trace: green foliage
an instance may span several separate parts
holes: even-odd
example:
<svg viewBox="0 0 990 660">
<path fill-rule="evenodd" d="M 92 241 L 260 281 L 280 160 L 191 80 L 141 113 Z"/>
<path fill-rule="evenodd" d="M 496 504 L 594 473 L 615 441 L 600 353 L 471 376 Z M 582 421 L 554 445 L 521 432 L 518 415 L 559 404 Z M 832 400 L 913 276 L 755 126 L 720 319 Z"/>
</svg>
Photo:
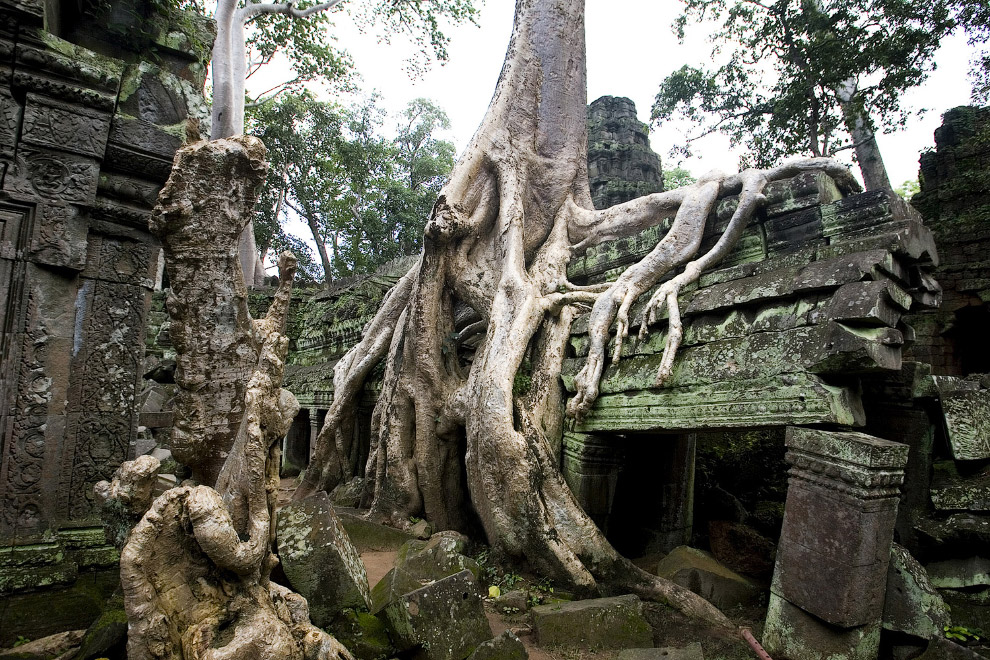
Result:
<svg viewBox="0 0 990 660">
<path fill-rule="evenodd" d="M 917 180 L 907 180 L 895 189 L 895 192 L 907 201 L 910 201 L 914 194 L 918 193 L 921 189 Z"/>
<path fill-rule="evenodd" d="M 13 645 L 14 648 L 22 646 L 30 642 L 31 640 L 21 635 L 18 635 Z"/>
<path fill-rule="evenodd" d="M 687 170 L 681 167 L 674 167 L 670 168 L 664 168 L 662 171 L 664 190 L 671 190 L 686 186 L 695 183 L 697 179 Z"/>
<path fill-rule="evenodd" d="M 836 91 L 849 81 L 857 82 L 857 91 L 845 110 L 873 121 L 876 129 L 893 129 L 903 124 L 910 113 L 900 104 L 903 92 L 923 82 L 933 67 L 932 57 L 940 42 L 957 24 L 952 15 L 952 0 L 778 0 L 767 4 L 742 0 L 686 0 L 686 10 L 674 26 L 681 38 L 689 21 L 712 21 L 718 25 L 712 34 L 713 58 L 724 63 L 714 69 L 685 66 L 664 79 L 651 114 L 654 121 L 686 118 L 701 127 L 677 150 L 689 155 L 692 141 L 714 132 L 726 133 L 734 145 L 745 145 L 752 153 L 752 165 L 767 168 L 789 154 L 829 155 L 851 147 Z"/>
<path fill-rule="evenodd" d="M 423 73 L 431 56 L 444 63 L 449 58 L 447 50 L 449 39 L 444 33 L 442 27 L 445 21 L 455 25 L 467 22 L 477 25 L 478 10 L 474 7 L 474 0 L 369 0 L 350 4 L 348 10 L 362 29 L 373 29 L 381 42 L 388 43 L 396 34 L 408 38 L 417 48 L 417 53 L 407 63 L 410 74 L 417 75 Z"/>
<path fill-rule="evenodd" d="M 270 165 L 267 185 L 263 191 L 255 224 L 256 242 L 263 253 L 286 247 L 304 252 L 300 265 L 305 276 L 328 281 L 351 275 L 371 272 L 386 261 L 420 250 L 424 224 L 453 164 L 453 145 L 436 137 L 435 132 L 450 125 L 444 112 L 424 98 L 411 102 L 402 116 L 396 139 L 387 139 L 380 134 L 385 113 L 377 107 L 375 98 L 360 106 L 346 108 L 316 100 L 304 93 L 261 105 L 251 113 L 252 130 L 268 146 Z M 282 227 L 291 213 L 306 221 L 318 246 L 319 262 L 298 238 L 289 236 Z"/>
<path fill-rule="evenodd" d="M 347 52 L 336 45 L 331 33 L 333 27 L 332 13 L 320 12 L 303 19 L 297 19 L 281 14 L 260 14 L 252 18 L 246 26 L 246 46 L 250 55 L 250 65 L 247 75 L 248 79 L 268 63 L 281 51 L 292 72 L 292 76 L 269 90 L 263 91 L 259 96 L 264 97 L 283 92 L 299 92 L 307 82 L 317 81 L 342 89 L 350 88 L 353 81 L 353 62 Z M 296 5 L 301 11 L 317 3 L 313 0 L 307 0 Z"/>
<path fill-rule="evenodd" d="M 946 638 L 966 644 L 967 643 L 980 641 L 983 635 L 982 631 L 977 629 L 973 629 L 963 626 L 944 626 L 943 630 Z"/>
</svg>

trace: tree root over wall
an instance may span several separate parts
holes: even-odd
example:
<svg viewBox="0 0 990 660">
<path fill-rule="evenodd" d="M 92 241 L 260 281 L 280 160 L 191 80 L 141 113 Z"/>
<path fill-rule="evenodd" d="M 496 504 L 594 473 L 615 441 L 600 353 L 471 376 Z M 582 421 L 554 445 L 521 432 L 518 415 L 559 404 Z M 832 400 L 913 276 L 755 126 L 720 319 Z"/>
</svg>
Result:
<svg viewBox="0 0 990 660">
<path fill-rule="evenodd" d="M 513 34 L 496 92 L 484 121 L 452 173 L 427 224 L 424 249 L 418 264 L 394 287 L 360 341 L 334 368 L 335 397 L 318 440 L 314 461 L 294 497 L 331 489 L 349 477 L 347 463 L 358 396 L 374 365 L 386 361 L 382 392 L 374 412 L 365 498 L 371 517 L 402 526 L 412 515 L 427 517 L 436 529 L 468 529 L 476 517 L 496 552 L 528 562 L 534 570 L 585 595 L 632 592 L 725 627 L 731 625 L 721 612 L 694 593 L 641 570 L 619 555 L 580 507 L 562 478 L 551 442 L 563 432 L 564 396 L 559 378 L 572 319 L 581 305 L 591 305 L 591 350 L 566 413 L 580 418 L 595 402 L 612 324 L 618 326 L 614 360 L 630 328 L 630 306 L 666 275 L 684 267 L 654 293 L 639 324 L 642 335 L 666 305 L 670 331 L 657 382 L 668 378 L 682 333 L 676 295 L 730 250 L 755 211 L 763 204 L 766 183 L 818 168 L 851 189 L 855 184 L 845 167 L 826 159 L 803 160 L 770 171 L 750 170 L 730 176 L 713 171 L 689 187 L 643 197 L 602 211 L 593 210 L 587 184 L 584 3 L 573 0 L 518 0 Z M 566 267 L 571 257 L 604 241 L 633 234 L 673 216 L 672 228 L 647 257 L 624 272 L 615 283 L 582 287 L 567 282 Z M 709 252 L 696 258 L 706 220 L 720 194 L 739 193 L 739 204 L 723 236 Z M 524 393 L 513 387 L 523 363 L 531 367 L 531 383 Z M 467 342 L 477 344 L 472 357 L 462 349 Z"/>
</svg>

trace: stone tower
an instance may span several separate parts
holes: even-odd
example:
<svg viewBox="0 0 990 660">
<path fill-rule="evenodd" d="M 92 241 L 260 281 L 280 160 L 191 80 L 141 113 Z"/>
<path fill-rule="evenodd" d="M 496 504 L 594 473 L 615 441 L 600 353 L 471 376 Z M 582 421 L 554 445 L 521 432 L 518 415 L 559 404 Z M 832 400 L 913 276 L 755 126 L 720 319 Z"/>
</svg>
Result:
<svg viewBox="0 0 990 660">
<path fill-rule="evenodd" d="M 591 103 L 588 108 L 588 151 L 589 179 L 593 201 L 596 208 L 603 209 L 646 194 L 663 191 L 663 186 L 660 157 L 650 148 L 647 125 L 638 120 L 635 105 L 632 100 L 624 97 L 603 96 Z"/>
</svg>

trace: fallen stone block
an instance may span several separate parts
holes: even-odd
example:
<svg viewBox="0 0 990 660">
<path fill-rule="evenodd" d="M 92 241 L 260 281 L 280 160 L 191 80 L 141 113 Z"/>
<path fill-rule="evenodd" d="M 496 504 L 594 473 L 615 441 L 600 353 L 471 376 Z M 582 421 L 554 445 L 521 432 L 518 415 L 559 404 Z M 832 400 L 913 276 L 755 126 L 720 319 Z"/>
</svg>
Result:
<svg viewBox="0 0 990 660">
<path fill-rule="evenodd" d="M 405 531 L 388 526 L 366 520 L 361 516 L 361 512 L 356 509 L 349 509 L 337 507 L 335 510 L 352 542 L 360 552 L 371 551 L 396 551 L 407 542 L 417 537 Z"/>
<path fill-rule="evenodd" d="M 708 553 L 688 546 L 679 546 L 669 553 L 657 566 L 657 574 L 696 593 L 721 609 L 727 609 L 748 604 L 759 598 L 761 590 L 756 584 L 721 564 Z"/>
<path fill-rule="evenodd" d="M 944 601 L 930 581 L 925 570 L 906 549 L 899 545 L 892 543 L 890 563 L 888 567 L 886 592 L 883 615 L 883 629 L 900 632 L 924 639 L 931 639 L 942 636 L 944 626 L 948 625 L 950 620 L 949 612 Z"/>
<path fill-rule="evenodd" d="M 79 650 L 72 660 L 95 660 L 99 658 L 116 657 L 126 657 L 126 645 L 128 624 L 124 605 L 122 592 L 118 590 L 108 599 L 100 616 L 88 628 L 79 643 Z"/>
<path fill-rule="evenodd" d="M 642 603 L 638 597 L 630 594 L 616 597 L 547 604 L 535 607 L 531 610 L 534 629 L 541 646 L 572 647 L 587 649 L 619 649 L 652 646 L 652 629 L 642 616 Z"/>
<path fill-rule="evenodd" d="M 304 500 L 285 506 L 278 512 L 277 529 L 277 545 L 282 566 L 292 588 L 309 602 L 311 621 L 319 627 L 328 627 L 335 616 L 347 608 L 366 609 L 370 608 L 370 592 L 364 565 L 357 550 L 351 542 L 326 493 L 320 492 Z"/>
<path fill-rule="evenodd" d="M 838 627 L 810 614 L 771 591 L 764 629 L 762 644 L 771 657 L 790 658 L 796 660 L 876 660 L 878 655 L 881 627 L 879 619 L 870 624 L 848 628 Z"/>
<path fill-rule="evenodd" d="M 930 581 L 933 586 L 940 589 L 962 589 L 990 585 L 990 559 L 978 556 L 972 556 L 965 558 L 960 558 L 931 562 L 925 566 Z"/>
<path fill-rule="evenodd" d="M 500 635 L 479 645 L 467 660 L 526 660 L 529 656 L 527 651 L 521 640 L 510 630 L 506 630 Z"/>
<path fill-rule="evenodd" d="M 741 523 L 726 521 L 710 521 L 709 526 L 709 540 L 712 553 L 719 562 L 733 571 L 756 576 L 768 576 L 773 573 L 774 564 L 775 544 L 750 526 Z"/>
<path fill-rule="evenodd" d="M 634 649 L 626 649 L 619 652 L 614 660 L 704 660 L 703 648 L 700 642 L 694 642 L 683 648 L 669 647 Z"/>
<path fill-rule="evenodd" d="M 382 611 L 395 647 L 401 652 L 418 649 L 413 656 L 420 660 L 462 660 L 472 653 L 480 644 L 492 638 L 492 633 L 484 612 L 476 581 L 472 573 L 466 570 L 400 596 Z"/>
<path fill-rule="evenodd" d="M 916 660 L 985 660 L 985 657 L 967 648 L 942 637 L 937 637 L 932 640 L 924 653 L 916 658 Z"/>
<path fill-rule="evenodd" d="M 326 631 L 330 633 L 339 641 L 359 660 L 382 660 L 392 657 L 395 651 L 384 623 L 378 618 L 364 610 L 347 609 L 337 615 L 331 623 L 326 627 Z"/>
<path fill-rule="evenodd" d="M 480 571 L 478 563 L 462 554 L 467 548 L 467 539 L 455 532 L 448 532 L 437 533 L 427 541 L 413 540 L 406 543 L 399 550 L 394 566 L 374 587 L 371 592 L 371 612 L 376 614 L 401 595 L 422 587 L 431 582 L 456 574 L 463 570 L 469 570 L 476 579 Z"/>
</svg>

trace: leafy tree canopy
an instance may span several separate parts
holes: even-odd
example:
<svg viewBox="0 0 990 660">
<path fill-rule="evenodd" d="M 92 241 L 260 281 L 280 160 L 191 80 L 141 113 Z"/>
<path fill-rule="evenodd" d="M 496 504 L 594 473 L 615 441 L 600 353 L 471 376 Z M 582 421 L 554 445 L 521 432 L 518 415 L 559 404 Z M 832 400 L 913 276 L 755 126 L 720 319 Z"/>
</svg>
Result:
<svg viewBox="0 0 990 660">
<path fill-rule="evenodd" d="M 959 24 L 950 0 L 713 0 L 686 0 L 684 13 L 674 25 L 680 39 L 690 21 L 712 21 L 716 27 L 711 35 L 714 59 L 725 63 L 714 69 L 685 66 L 664 79 L 651 114 L 656 122 L 679 117 L 694 121 L 699 128 L 679 150 L 689 155 L 692 141 L 716 131 L 726 133 L 735 145 L 745 145 L 752 153 L 752 164 L 766 167 L 785 156 L 800 153 L 823 157 L 853 146 L 844 124 L 850 111 L 872 122 L 876 128 L 890 130 L 902 125 L 909 114 L 900 101 L 904 91 L 923 82 L 934 65 L 932 57 L 942 38 Z M 842 99 L 842 90 L 853 90 L 851 101 Z"/>
<path fill-rule="evenodd" d="M 252 115 L 253 132 L 269 147 L 270 170 L 255 222 L 256 241 L 263 255 L 291 244 L 296 251 L 306 245 L 286 232 L 283 225 L 291 214 L 306 221 L 317 247 L 319 259 L 301 257 L 301 269 L 311 264 L 309 274 L 327 281 L 353 274 L 369 272 L 388 260 L 420 250 L 424 223 L 439 191 L 453 165 L 454 145 L 436 137 L 436 132 L 450 125 L 445 113 L 426 98 L 412 101 L 402 113 L 395 138 L 381 135 L 385 116 L 374 97 L 364 104 L 349 108 L 318 101 L 305 92 L 261 105 Z"/>
<path fill-rule="evenodd" d="M 665 190 L 671 190 L 695 183 L 697 179 L 693 174 L 686 169 L 678 166 L 679 167 L 665 168 L 662 169 L 663 185 Z"/>
</svg>

